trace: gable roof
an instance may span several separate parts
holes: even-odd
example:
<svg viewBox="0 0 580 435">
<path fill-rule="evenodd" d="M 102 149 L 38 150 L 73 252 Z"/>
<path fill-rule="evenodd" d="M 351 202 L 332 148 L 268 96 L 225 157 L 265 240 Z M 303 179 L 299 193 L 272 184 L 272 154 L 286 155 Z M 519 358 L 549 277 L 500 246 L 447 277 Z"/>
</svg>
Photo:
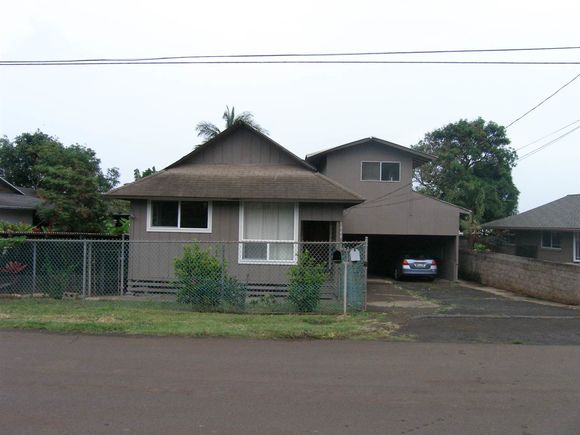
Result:
<svg viewBox="0 0 580 435">
<path fill-rule="evenodd" d="M 105 195 L 109 197 L 126 199 L 169 198 L 194 198 L 232 200 L 288 200 L 312 202 L 336 202 L 354 204 L 362 202 L 363 198 L 336 182 L 317 172 L 315 168 L 263 134 L 244 124 L 236 124 L 157 173 L 112 190 Z M 263 138 L 271 145 L 290 157 L 291 164 L 227 163 L 200 163 L 188 164 L 195 155 L 212 146 L 241 129 L 246 129 Z"/>
<path fill-rule="evenodd" d="M 580 229 L 580 194 L 572 194 L 525 212 L 512 216 L 490 222 L 483 225 L 484 228 L 503 229 L 522 229 L 541 230 L 545 229 L 556 230 L 576 230 Z"/>
<path fill-rule="evenodd" d="M 320 158 L 327 154 L 339 151 L 348 148 L 358 146 L 369 143 L 377 143 L 412 155 L 413 159 L 413 169 L 425 163 L 435 160 L 435 156 L 414 150 L 410 148 L 400 145 L 375 137 L 369 137 L 345 144 L 321 151 L 306 155 L 306 161 L 311 162 L 315 162 Z"/>
<path fill-rule="evenodd" d="M 15 193 L 20 195 L 24 195 L 24 192 L 19 188 L 15 186 L 2 177 L 0 177 L 0 184 L 4 186 L 8 189 Z"/>
<path fill-rule="evenodd" d="M 31 210 L 35 209 L 38 204 L 42 202 L 36 195 L 35 189 L 30 188 L 16 187 L 0 176 L 0 184 L 1 184 L 10 190 L 10 192 L 0 192 L 0 209 L 20 209 Z"/>
<path fill-rule="evenodd" d="M 168 166 L 164 169 L 170 169 L 179 166 L 189 160 L 209 147 L 242 129 L 249 131 L 265 140 L 289 157 L 299 165 L 311 170 L 316 170 L 314 167 L 296 155 L 291 152 L 268 136 L 245 123 L 240 121 L 220 133 L 206 142 L 199 145 L 192 151 Z"/>
</svg>

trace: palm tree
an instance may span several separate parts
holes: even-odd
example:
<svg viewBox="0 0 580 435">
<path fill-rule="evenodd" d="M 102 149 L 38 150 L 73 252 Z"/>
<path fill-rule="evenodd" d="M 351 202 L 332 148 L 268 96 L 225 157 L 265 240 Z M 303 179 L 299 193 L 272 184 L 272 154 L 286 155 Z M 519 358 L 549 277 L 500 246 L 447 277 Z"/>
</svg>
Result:
<svg viewBox="0 0 580 435">
<path fill-rule="evenodd" d="M 234 106 L 232 106 L 231 111 L 227 105 L 222 117 L 225 122 L 225 129 L 233 126 L 239 123 L 243 123 L 250 126 L 261 133 L 268 134 L 268 131 L 261 127 L 254 119 L 253 115 L 249 112 L 243 112 L 236 116 Z M 206 142 L 218 135 L 222 131 L 216 125 L 210 122 L 203 121 L 198 123 L 196 127 L 197 135 L 203 138 L 205 143 Z"/>
</svg>

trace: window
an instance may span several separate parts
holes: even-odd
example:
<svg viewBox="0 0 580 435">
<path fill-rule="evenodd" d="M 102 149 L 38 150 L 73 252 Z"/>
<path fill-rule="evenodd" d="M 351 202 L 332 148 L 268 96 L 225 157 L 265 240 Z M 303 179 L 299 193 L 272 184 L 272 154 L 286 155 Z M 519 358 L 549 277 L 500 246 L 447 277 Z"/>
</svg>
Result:
<svg viewBox="0 0 580 435">
<path fill-rule="evenodd" d="M 541 244 L 542 248 L 555 249 L 561 249 L 560 240 L 560 233 L 552 231 L 542 231 L 542 240 Z"/>
<path fill-rule="evenodd" d="M 148 204 L 148 231 L 185 232 L 211 232 L 211 222 L 212 206 L 211 202 L 203 201 L 150 201 Z"/>
<path fill-rule="evenodd" d="M 240 206 L 240 238 L 245 242 L 240 244 L 239 261 L 243 263 L 296 263 L 297 247 L 295 243 L 298 238 L 297 226 L 298 216 L 298 208 L 296 204 L 290 203 L 272 203 L 246 202 Z"/>
<path fill-rule="evenodd" d="M 503 234 L 503 240 L 506 245 L 515 245 L 516 243 L 516 234 L 513 232 L 509 232 L 509 231 Z"/>
<path fill-rule="evenodd" d="M 574 262 L 580 262 L 580 232 L 575 232 L 574 235 Z"/>
<path fill-rule="evenodd" d="M 361 162 L 361 181 L 371 181 L 394 182 L 400 182 L 400 162 L 376 162 Z"/>
</svg>

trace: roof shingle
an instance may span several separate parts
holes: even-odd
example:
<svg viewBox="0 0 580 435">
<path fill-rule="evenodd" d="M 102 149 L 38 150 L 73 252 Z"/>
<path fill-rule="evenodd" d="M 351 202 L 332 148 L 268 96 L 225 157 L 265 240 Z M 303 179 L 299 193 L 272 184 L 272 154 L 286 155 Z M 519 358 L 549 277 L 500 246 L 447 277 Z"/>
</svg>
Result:
<svg viewBox="0 0 580 435">
<path fill-rule="evenodd" d="M 484 228 L 505 229 L 549 229 L 576 230 L 580 229 L 580 194 L 572 194 L 533 209 L 519 214 L 490 222 L 483 225 Z"/>
<path fill-rule="evenodd" d="M 219 164 L 194 164 L 174 167 L 167 169 L 133 183 L 127 184 L 111 191 L 106 196 L 114 198 L 181 198 L 236 199 L 290 200 L 328 202 L 360 203 L 364 200 L 358 195 L 326 177 L 316 172 L 296 166 L 285 165 Z"/>
</svg>

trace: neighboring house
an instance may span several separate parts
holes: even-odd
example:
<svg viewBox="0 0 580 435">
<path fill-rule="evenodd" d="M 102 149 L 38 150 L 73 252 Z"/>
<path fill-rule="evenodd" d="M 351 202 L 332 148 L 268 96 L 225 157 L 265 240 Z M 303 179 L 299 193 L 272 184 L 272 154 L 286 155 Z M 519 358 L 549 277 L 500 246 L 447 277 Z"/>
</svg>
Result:
<svg viewBox="0 0 580 435">
<path fill-rule="evenodd" d="M 0 176 L 0 221 L 12 223 L 23 223 L 32 225 L 34 221 L 35 211 L 36 207 L 40 204 L 41 200 L 37 197 L 34 189 L 14 186 Z"/>
<path fill-rule="evenodd" d="M 580 194 L 572 194 L 525 212 L 484 224 L 484 228 L 503 230 L 503 242 L 499 249 L 504 253 L 560 263 L 580 262 Z"/>
<path fill-rule="evenodd" d="M 221 133 L 168 167 L 152 175 L 110 191 L 107 197 L 131 200 L 131 222 L 130 239 L 135 240 L 162 241 L 167 240 L 242 241 L 238 250 L 228 250 L 227 264 L 248 265 L 248 273 L 267 273 L 272 267 L 283 268 L 296 263 L 297 251 L 294 241 L 335 241 L 341 239 L 340 228 L 344 209 L 364 201 L 360 196 L 320 173 L 312 166 L 265 135 L 244 124 L 238 124 Z M 159 276 L 171 274 L 172 262 L 157 255 L 131 252 L 129 280 L 155 281 Z M 176 244 L 176 250 L 162 255 L 173 256 L 182 248 Z M 166 270 L 161 270 L 159 264 L 164 261 Z M 245 273 L 243 267 L 236 267 L 240 274 Z M 286 273 L 276 273 L 283 278 Z"/>
<path fill-rule="evenodd" d="M 440 276 L 452 280 L 457 279 L 458 263 L 459 220 L 461 214 L 469 214 L 469 210 L 412 191 L 413 170 L 417 167 L 432 160 L 436 157 L 377 138 L 370 137 L 309 155 L 305 159 L 322 173 L 363 197 L 366 201 L 345 211 L 342 223 L 342 231 L 345 239 L 358 240 L 364 237 L 369 237 L 369 271 L 381 274 L 392 273 L 393 261 L 405 253 L 420 253 L 436 257 L 439 263 Z"/>
</svg>

